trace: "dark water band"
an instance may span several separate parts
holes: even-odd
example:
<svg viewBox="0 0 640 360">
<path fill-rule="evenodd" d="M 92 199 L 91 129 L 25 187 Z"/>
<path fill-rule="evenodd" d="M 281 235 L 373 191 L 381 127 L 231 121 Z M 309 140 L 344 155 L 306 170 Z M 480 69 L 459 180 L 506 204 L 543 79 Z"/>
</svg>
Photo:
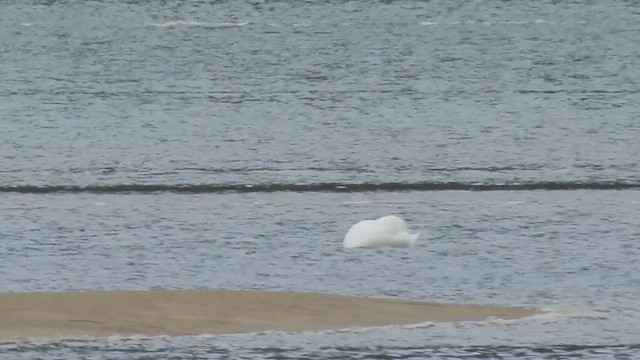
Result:
<svg viewBox="0 0 640 360">
<path fill-rule="evenodd" d="M 72 185 L 55 185 L 33 186 L 29 185 L 1 186 L 0 192 L 9 193 L 26 193 L 35 194 L 58 193 L 111 193 L 115 194 L 128 193 L 152 193 L 163 192 L 192 194 L 223 193 L 235 192 L 240 193 L 297 192 L 366 192 L 439 191 L 522 191 L 545 190 L 549 191 L 570 190 L 617 190 L 640 189 L 640 182 L 540 182 L 493 184 L 450 182 L 429 182 L 395 183 L 390 182 L 386 183 L 332 183 L 298 184 L 198 184 L 127 184 L 76 186 Z"/>
</svg>

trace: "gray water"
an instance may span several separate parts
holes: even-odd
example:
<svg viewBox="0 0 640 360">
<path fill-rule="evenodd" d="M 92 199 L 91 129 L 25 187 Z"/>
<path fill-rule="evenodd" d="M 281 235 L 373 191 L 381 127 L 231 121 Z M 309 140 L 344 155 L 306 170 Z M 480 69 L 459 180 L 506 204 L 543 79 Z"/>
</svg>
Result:
<svg viewBox="0 0 640 360">
<path fill-rule="evenodd" d="M 388 359 L 451 358 L 634 358 L 640 355 L 640 163 L 640 4 L 633 1 L 588 2 L 402 1 L 383 2 L 243 1 L 200 2 L 160 1 L 2 1 L 0 12 L 0 292 L 112 289 L 209 288 L 290 290 L 400 298 L 540 307 L 551 312 L 532 319 L 321 332 L 244 334 L 221 336 L 93 339 L 78 341 L 0 343 L 0 357 L 51 359 L 369 358 Z M 401 216 L 421 235 L 417 246 L 407 249 L 342 250 L 341 239 L 353 222 L 393 213 Z"/>
</svg>

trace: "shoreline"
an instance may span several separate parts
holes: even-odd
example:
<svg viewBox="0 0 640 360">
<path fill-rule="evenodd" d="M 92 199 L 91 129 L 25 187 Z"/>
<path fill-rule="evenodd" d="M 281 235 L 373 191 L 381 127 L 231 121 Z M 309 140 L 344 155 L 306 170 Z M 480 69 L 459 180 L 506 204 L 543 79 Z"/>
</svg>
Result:
<svg viewBox="0 0 640 360">
<path fill-rule="evenodd" d="M 434 322 L 482 321 L 489 318 L 506 319 L 517 319 L 540 314 L 542 310 L 520 307 L 447 303 L 300 292 L 228 290 L 145 290 L 139 291 L 105 291 L 0 293 L 0 341 L 43 339 L 53 340 L 116 336 L 211 335 L 269 331 L 316 331 L 392 325 L 404 325 Z"/>
</svg>

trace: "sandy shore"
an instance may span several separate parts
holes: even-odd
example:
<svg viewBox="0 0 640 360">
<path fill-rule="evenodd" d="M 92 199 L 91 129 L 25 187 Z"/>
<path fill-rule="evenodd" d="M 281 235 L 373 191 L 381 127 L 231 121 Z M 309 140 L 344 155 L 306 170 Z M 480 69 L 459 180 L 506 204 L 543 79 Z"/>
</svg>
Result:
<svg viewBox="0 0 640 360">
<path fill-rule="evenodd" d="M 477 321 L 493 317 L 504 319 L 514 319 L 537 314 L 537 310 L 531 309 L 493 306 L 452 304 L 289 292 L 209 290 L 203 291 L 164 290 L 158 291 L 65 292 L 61 293 L 0 293 L 0 340 L 31 339 L 70 339 L 88 337 L 143 335 L 148 336 L 165 335 L 221 334 L 275 330 L 289 331 L 322 330 L 429 322 Z"/>
</svg>

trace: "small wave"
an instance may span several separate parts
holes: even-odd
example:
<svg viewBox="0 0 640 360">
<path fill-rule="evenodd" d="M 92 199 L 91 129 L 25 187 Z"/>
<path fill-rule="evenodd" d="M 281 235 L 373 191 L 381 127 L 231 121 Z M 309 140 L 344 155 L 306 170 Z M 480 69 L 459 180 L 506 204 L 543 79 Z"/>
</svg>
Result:
<svg viewBox="0 0 640 360">
<path fill-rule="evenodd" d="M 592 309 L 584 308 L 568 308 L 548 309 L 542 308 L 540 313 L 513 319 L 505 319 L 494 317 L 489 317 L 483 320 L 463 321 L 457 322 L 453 324 L 463 325 L 467 324 L 475 326 L 496 325 L 506 325 L 517 324 L 530 321 L 548 321 L 553 322 L 567 318 L 584 318 L 598 320 L 608 319 L 603 313 Z M 402 325 L 395 325 L 405 329 L 424 328 L 440 325 L 449 325 L 453 323 L 443 323 L 426 322 L 421 323 Z"/>
<path fill-rule="evenodd" d="M 575 307 L 569 308 L 555 308 L 541 309 L 545 312 L 533 316 L 532 319 L 552 320 L 562 318 L 585 318 L 592 319 L 603 320 L 608 318 L 604 312 L 589 308 Z"/>
<path fill-rule="evenodd" d="M 551 22 L 546 20 L 540 19 L 535 19 L 533 20 L 507 20 L 494 22 L 482 21 L 469 20 L 463 21 L 456 21 L 440 22 L 432 20 L 428 20 L 422 21 L 419 24 L 423 26 L 454 25 L 482 25 L 486 26 L 499 25 L 531 25 L 546 24 Z"/>
<path fill-rule="evenodd" d="M 215 28 L 226 28 L 241 27 L 250 24 L 249 21 L 234 23 L 236 22 L 225 22 L 215 23 L 192 21 L 185 21 L 179 20 L 177 21 L 172 21 L 157 23 L 149 23 L 149 25 L 157 27 L 169 28 L 184 27 L 198 27 L 214 29 Z"/>
<path fill-rule="evenodd" d="M 608 318 L 601 312 L 587 308 L 579 308 L 556 308 L 552 309 L 548 308 L 542 308 L 540 313 L 516 319 L 503 319 L 491 317 L 483 321 L 472 322 L 478 324 L 493 324 L 504 325 L 520 323 L 528 321 L 548 321 L 553 322 L 567 318 L 582 318 L 598 320 L 603 320 Z"/>
<path fill-rule="evenodd" d="M 0 186 L 0 193 L 30 193 L 34 194 L 57 193 L 153 193 L 164 192 L 193 194 L 210 193 L 227 193 L 231 192 L 242 193 L 295 192 L 397 192 L 420 191 L 535 191 L 539 190 L 556 191 L 581 190 L 631 190 L 640 189 L 640 182 L 542 182 L 520 183 L 505 183 L 501 184 L 489 183 L 439 182 L 419 182 L 409 183 L 399 182 L 397 183 L 312 183 L 308 184 L 286 183 L 260 184 L 126 184 L 81 186 L 69 185 L 30 185 Z"/>
</svg>

